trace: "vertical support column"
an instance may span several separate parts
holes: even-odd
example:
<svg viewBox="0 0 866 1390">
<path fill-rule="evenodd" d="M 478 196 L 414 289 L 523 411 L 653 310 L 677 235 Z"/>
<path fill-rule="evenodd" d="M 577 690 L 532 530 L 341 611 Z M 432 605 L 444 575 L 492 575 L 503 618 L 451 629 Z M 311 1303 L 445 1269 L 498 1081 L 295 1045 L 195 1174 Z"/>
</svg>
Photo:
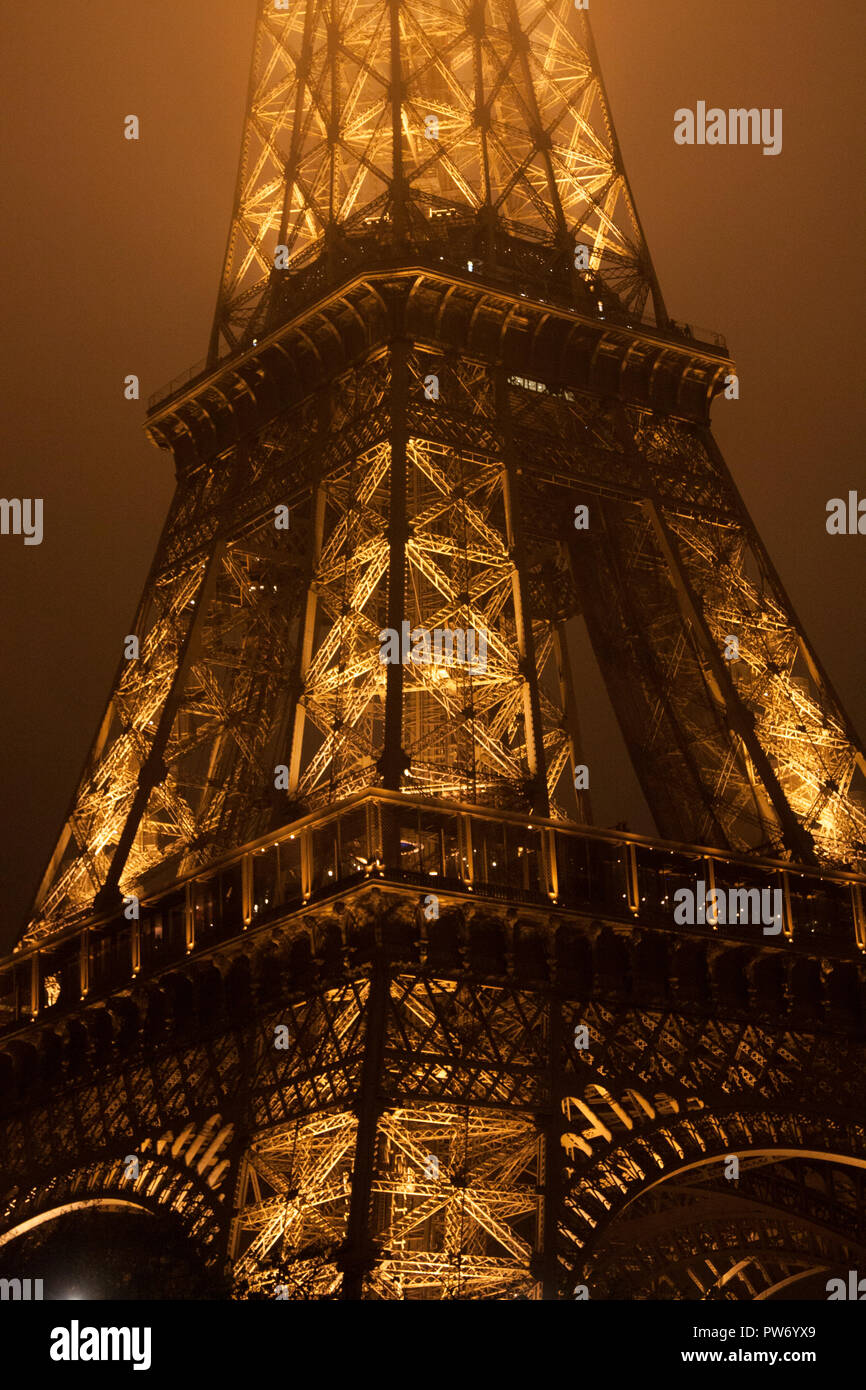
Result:
<svg viewBox="0 0 866 1390">
<path fill-rule="evenodd" d="M 309 826 L 304 826 L 300 832 L 300 866 L 302 899 L 306 903 L 312 894 L 313 873 L 312 848 L 312 833 Z"/>
<path fill-rule="evenodd" d="M 780 874 L 782 891 L 783 917 L 783 933 L 787 940 L 792 941 L 794 936 L 794 920 L 790 889 L 790 876 L 788 872 L 783 870 Z M 858 944 L 861 948 L 866 947 L 866 931 L 858 933 Z M 856 922 L 856 912 L 857 890 L 856 886 L 851 886 L 855 896 L 855 924 Z M 861 927 L 866 928 L 866 923 L 861 922 Z"/>
<path fill-rule="evenodd" d="M 561 1100 L 564 1093 L 562 1057 L 563 1037 L 562 1008 L 560 999 L 555 996 L 550 999 L 547 1016 L 549 1111 L 544 1120 L 541 1139 L 542 1163 L 543 1163 L 541 1209 L 539 1216 L 539 1247 L 536 1262 L 543 1300 L 558 1300 L 559 1288 L 557 1253 L 557 1238 L 562 1202 Z"/>
<path fill-rule="evenodd" d="M 29 999 L 29 1011 L 31 1018 L 35 1019 L 38 1015 L 40 1007 L 41 959 L 39 951 L 35 951 L 30 958 Z"/>
<path fill-rule="evenodd" d="M 389 555 L 387 609 L 387 627 L 401 635 L 405 612 L 407 517 L 407 426 L 408 386 L 408 345 L 404 340 L 392 343 L 389 356 L 391 381 L 390 480 L 390 498 L 388 532 Z M 402 776 L 408 764 L 402 745 L 403 713 L 403 666 L 401 661 L 387 662 L 384 720 L 384 744 L 379 766 L 383 784 L 388 790 L 399 791 Z"/>
<path fill-rule="evenodd" d="M 493 206 L 489 143 L 490 116 L 484 82 L 485 67 L 484 56 L 484 42 L 486 35 L 485 0 L 474 0 L 469 8 L 467 17 L 468 29 L 472 36 L 474 87 L 474 108 L 473 119 L 480 143 L 479 172 L 481 179 L 482 204 L 478 215 L 483 237 L 483 252 L 486 270 L 492 270 L 496 263 L 496 237 L 497 219 Z"/>
<path fill-rule="evenodd" d="M 381 1084 L 386 1024 L 386 1010 L 390 978 L 378 943 L 372 964 L 367 1006 L 367 1021 L 364 1056 L 359 1087 L 355 1103 L 358 1124 L 345 1244 L 338 1259 L 343 1273 L 341 1300 L 362 1300 L 365 1276 L 375 1263 L 376 1251 L 370 1229 L 372 1184 L 375 1170 L 378 1121 L 382 1106 Z"/>
<path fill-rule="evenodd" d="M 80 932 L 79 945 L 79 974 L 80 994 L 81 1000 L 85 999 L 89 991 L 90 983 L 90 928 L 85 928 Z"/>
<path fill-rule="evenodd" d="M 186 954 L 191 954 L 195 947 L 195 926 L 193 896 L 193 885 L 191 881 L 187 881 L 185 888 L 184 917 Z"/>
<path fill-rule="evenodd" d="M 776 600 L 785 612 L 792 627 L 796 631 L 800 650 L 825 712 L 829 709 L 841 725 L 850 744 L 854 758 L 862 774 L 866 778 L 866 751 L 840 700 L 835 688 L 819 658 L 810 645 L 789 596 L 773 563 L 765 548 L 722 455 L 711 429 L 706 427 L 700 437 L 711 458 L 726 479 L 726 485 L 736 499 L 739 508 L 741 523 L 753 552 L 760 557 L 761 566 L 769 577 Z"/>
<path fill-rule="evenodd" d="M 403 175 L 402 145 L 403 139 L 402 105 L 403 89 L 400 25 L 400 0 L 389 0 L 390 20 L 390 80 L 392 156 L 391 207 L 395 240 L 399 243 L 407 234 L 405 187 Z"/>
<path fill-rule="evenodd" d="M 665 839 L 706 843 L 730 849 L 729 838 L 720 819 L 716 795 L 697 760 L 687 724 L 675 699 L 670 698 L 663 667 L 645 629 L 641 595 L 634 590 L 626 554 L 620 552 L 628 510 L 640 504 L 598 497 L 593 510 L 599 521 L 589 545 L 579 540 L 573 526 L 564 527 L 560 537 L 585 620 L 587 630 L 643 792 Z M 646 714 L 651 704 L 664 707 L 664 758 L 646 740 Z M 676 786 L 663 785 L 669 773 L 666 756 L 673 749 L 682 763 Z M 635 710 L 628 706 L 628 686 L 634 681 L 639 698 Z M 627 441 L 625 425 L 620 422 L 624 453 L 635 447 Z M 615 411 L 611 421 L 616 425 L 620 418 Z"/>
<path fill-rule="evenodd" d="M 261 1076 L 263 1050 L 266 1045 L 259 1035 L 256 1022 L 252 1021 L 236 1034 L 236 1071 L 233 1085 L 222 1106 L 224 1120 L 233 1126 L 233 1130 L 224 1159 L 229 1164 L 222 1189 L 232 1197 L 223 1207 L 218 1219 L 219 1241 L 223 1254 L 223 1268 L 227 1278 L 231 1278 L 234 1266 L 241 1254 L 241 1241 L 244 1229 L 243 1216 L 250 1182 L 257 1183 L 255 1172 L 248 1158 L 249 1149 L 256 1129 L 256 1112 L 253 1096 L 257 1079 Z"/>
<path fill-rule="evenodd" d="M 185 692 L 189 674 L 200 653 L 205 620 L 209 612 L 226 547 L 224 538 L 214 537 L 197 593 L 195 611 L 182 640 L 177 663 L 149 750 L 139 770 L 137 787 L 111 860 L 106 879 L 93 901 L 96 910 L 117 909 L 122 901 L 119 884 L 154 787 L 166 780 L 168 773 L 163 757 Z"/>
<path fill-rule="evenodd" d="M 242 1214 L 246 1193 L 246 1189 L 251 1166 L 244 1152 L 238 1161 L 231 1215 L 227 1225 L 226 1254 L 227 1267 L 229 1272 L 241 1253 L 241 1239 L 243 1232 Z"/>
<path fill-rule="evenodd" d="M 474 854 L 471 821 L 470 815 L 461 812 L 458 819 L 458 824 L 460 832 L 460 851 L 463 863 L 462 875 L 470 889 L 474 886 L 475 876 Z"/>
<path fill-rule="evenodd" d="M 365 849 L 368 875 L 380 849 L 380 807 L 373 800 L 367 800 L 364 807 L 365 819 L 365 832 L 366 838 Z"/>
<path fill-rule="evenodd" d="M 324 466 L 324 453 L 329 436 L 331 423 L 331 400 L 329 391 L 324 391 L 319 402 L 319 426 L 320 442 L 315 465 L 315 474 L 311 481 L 311 511 L 312 519 L 306 563 L 307 589 L 304 612 L 301 621 L 290 691 L 294 700 L 288 762 L 289 773 L 287 790 L 290 797 L 296 797 L 302 771 L 302 758 L 306 711 L 304 701 L 304 685 L 312 658 L 317 614 L 317 597 L 315 579 L 323 542 L 325 507 L 325 496 L 322 481 Z"/>
<path fill-rule="evenodd" d="M 866 902 L 864 902 L 864 890 L 859 884 L 851 883 L 851 889 L 855 930 L 855 936 L 858 948 L 862 951 L 866 951 Z M 785 887 L 784 899 L 788 905 L 786 909 L 786 920 L 790 913 L 788 886 L 788 873 L 782 873 Z"/>
<path fill-rule="evenodd" d="M 708 897 L 710 893 L 715 894 L 716 888 L 714 857 L 709 855 L 703 858 L 704 871 L 706 874 L 706 894 Z M 713 901 L 715 904 L 716 900 L 714 895 Z"/>
<path fill-rule="evenodd" d="M 629 910 L 634 916 L 638 916 L 640 911 L 640 896 L 638 870 L 635 846 L 633 842 L 624 842 L 623 847 L 623 855 L 625 863 L 627 887 L 627 902 Z"/>
<path fill-rule="evenodd" d="M 392 343 L 389 354 L 391 415 L 390 432 L 390 489 L 388 534 L 389 558 L 386 627 L 402 637 L 406 605 L 406 545 L 408 537 L 407 510 L 407 421 L 408 399 L 408 344 L 402 339 Z M 398 792 L 409 761 L 403 749 L 403 707 L 404 677 L 402 661 L 389 661 L 386 667 L 383 750 L 377 765 L 382 785 L 389 790 Z M 400 869 L 399 809 L 387 802 L 382 804 L 382 847 L 386 867 Z"/>
<path fill-rule="evenodd" d="M 139 919 L 133 919 L 130 924 L 130 955 L 131 972 L 134 977 L 139 974 L 141 970 L 141 925 Z"/>
<path fill-rule="evenodd" d="M 550 813 L 536 658 L 527 580 L 525 551 L 519 523 L 519 495 L 505 369 L 497 366 L 494 377 L 497 415 L 503 446 L 502 482 L 507 542 L 512 563 L 512 587 L 519 658 L 524 684 L 524 722 L 528 767 L 532 785 L 531 809 L 534 814 L 547 817 Z"/>
<path fill-rule="evenodd" d="M 542 830 L 544 881 L 545 890 L 553 903 L 559 901 L 559 876 L 556 849 L 556 834 L 554 829 L 547 827 Z"/>
<path fill-rule="evenodd" d="M 528 127 L 535 134 L 545 130 L 548 114 L 542 115 L 536 93 L 536 79 L 530 61 L 530 46 L 528 42 L 515 45 L 512 59 L 513 69 L 519 69 L 522 80 L 522 102 Z M 568 245 L 568 226 L 563 208 L 549 139 L 538 139 L 536 169 L 544 168 L 547 184 L 547 204 L 555 219 L 557 244 L 564 250 Z M 523 33 L 522 17 L 516 0 L 507 0 L 507 11 L 511 29 L 515 35 Z"/>
<path fill-rule="evenodd" d="M 588 13 L 583 9 L 578 15 L 582 38 L 598 88 L 604 113 L 605 126 L 609 134 L 616 169 L 621 178 L 627 202 L 639 239 L 641 268 L 649 284 L 655 319 L 659 326 L 664 327 L 670 322 L 661 289 L 628 179 L 605 85 Z"/>
<path fill-rule="evenodd" d="M 647 497 L 642 504 L 668 568 L 684 619 L 707 660 L 706 679 L 715 700 L 724 712 L 727 725 L 740 742 L 745 758 L 747 774 L 755 795 L 758 812 L 768 821 L 778 823 L 787 849 L 807 863 L 815 863 L 814 842 L 792 810 L 767 755 L 756 734 L 755 718 L 742 703 L 727 666 L 714 642 L 706 621 L 700 599 L 694 592 L 681 559 L 676 539 L 668 527 L 661 508 L 653 497 Z"/>
<path fill-rule="evenodd" d="M 241 859 L 241 886 L 243 927 L 245 931 L 251 925 L 253 918 L 253 856 L 248 853 Z"/>
</svg>

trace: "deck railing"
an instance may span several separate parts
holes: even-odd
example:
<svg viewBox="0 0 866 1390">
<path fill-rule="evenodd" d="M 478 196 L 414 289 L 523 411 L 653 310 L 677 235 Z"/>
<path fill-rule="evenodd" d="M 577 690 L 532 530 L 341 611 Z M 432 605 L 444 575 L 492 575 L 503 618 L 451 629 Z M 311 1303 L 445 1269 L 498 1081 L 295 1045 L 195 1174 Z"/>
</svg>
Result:
<svg viewBox="0 0 866 1390">
<path fill-rule="evenodd" d="M 0 1033 L 66 1009 L 83 998 L 103 996 L 188 957 L 366 882 L 409 886 L 425 897 L 475 896 L 534 908 L 558 908 L 644 928 L 707 933 L 742 941 L 772 940 L 833 957 L 855 958 L 866 949 L 866 875 L 657 841 L 643 836 L 542 819 L 514 812 L 410 798 L 373 790 L 311 814 L 140 901 L 137 918 L 93 916 L 0 961 Z M 677 893 L 684 889 L 698 899 L 714 890 L 737 908 L 715 923 L 706 912 L 685 927 L 676 921 Z M 779 892 L 780 920 L 768 929 L 747 909 L 765 892 Z"/>
</svg>

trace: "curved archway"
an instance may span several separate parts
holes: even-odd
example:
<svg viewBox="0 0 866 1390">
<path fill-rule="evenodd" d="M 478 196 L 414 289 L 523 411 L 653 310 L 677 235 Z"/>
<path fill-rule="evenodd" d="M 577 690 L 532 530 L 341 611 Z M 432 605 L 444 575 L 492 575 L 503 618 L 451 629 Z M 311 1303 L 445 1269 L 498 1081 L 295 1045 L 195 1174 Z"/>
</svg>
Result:
<svg viewBox="0 0 866 1390">
<path fill-rule="evenodd" d="M 753 1114 L 749 1119 L 755 1133 L 753 1143 L 719 1146 L 696 1157 L 684 1155 L 655 1176 L 648 1174 L 615 1204 L 610 1201 L 608 1215 L 585 1246 L 579 1277 L 598 1297 L 761 1300 L 821 1296 L 827 1276 L 866 1262 L 866 1228 L 859 1218 L 866 1192 L 866 1152 L 832 1144 L 821 1145 L 791 1143 L 779 1116 L 764 1117 L 764 1127 Z M 607 1169 L 611 1178 L 623 1157 L 621 1150 Z M 774 1127 L 777 1142 L 767 1142 Z"/>
<path fill-rule="evenodd" d="M 175 1214 L 168 1210 L 156 1211 L 138 1202 L 95 1197 L 52 1206 L 19 1223 L 0 1237 L 0 1277 L 30 1282 L 25 1287 L 39 1290 L 35 1297 L 50 1301 L 87 1300 L 193 1299 L 217 1296 L 222 1292 L 218 1263 L 203 1259 L 200 1245 L 192 1241 Z"/>
<path fill-rule="evenodd" d="M 22 1221 L 12 1228 L 0 1234 L 0 1249 L 21 1238 L 40 1226 L 58 1219 L 71 1212 L 95 1208 L 106 1212 L 130 1210 L 151 1215 L 150 1208 L 142 1204 L 126 1200 L 97 1197 L 70 1202 L 49 1209 Z"/>
<path fill-rule="evenodd" d="M 46 1260 L 56 1268 L 63 1257 L 75 1261 L 77 1247 L 87 1245 L 96 1261 L 102 1260 L 112 1292 L 102 1296 L 125 1297 L 122 1288 L 136 1284 L 122 1264 L 123 1251 L 132 1267 L 140 1263 L 137 1250 L 148 1250 L 151 1262 L 165 1267 L 165 1277 L 193 1289 L 213 1278 L 225 1258 L 225 1189 L 230 1163 L 227 1152 L 233 1130 L 217 1113 L 202 1122 L 182 1121 L 179 1129 L 142 1137 L 136 1144 L 128 1138 L 60 1172 L 52 1171 L 10 1189 L 0 1201 L 0 1263 L 17 1276 L 10 1264 Z M 108 1255 L 104 1249 L 106 1242 L 121 1249 Z M 34 1268 L 33 1277 L 43 1278 L 40 1268 Z M 110 1238 L 101 1235 L 110 1228 Z"/>
</svg>

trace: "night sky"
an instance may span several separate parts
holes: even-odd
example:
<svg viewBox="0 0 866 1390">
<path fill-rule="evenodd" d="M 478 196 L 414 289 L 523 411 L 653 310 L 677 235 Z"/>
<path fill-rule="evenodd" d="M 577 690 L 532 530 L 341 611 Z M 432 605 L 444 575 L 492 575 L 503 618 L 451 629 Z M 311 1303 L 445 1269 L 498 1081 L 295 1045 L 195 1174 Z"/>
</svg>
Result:
<svg viewBox="0 0 866 1390">
<path fill-rule="evenodd" d="M 205 355 L 231 211 L 256 10 L 254 0 L 152 0 L 132 6 L 106 0 L 67 0 L 62 5 L 4 5 L 0 29 L 6 76 L 0 96 L 4 137 L 3 463 L 0 496 L 44 498 L 43 545 L 24 547 L 22 537 L 0 536 L 2 834 L 0 838 L 0 947 L 12 945 L 56 837 L 103 708 L 173 490 L 172 463 L 146 441 L 142 428 L 147 395 Z M 591 18 L 629 176 L 668 306 L 676 318 L 725 332 L 741 374 L 741 400 L 714 405 L 716 436 L 798 613 L 858 729 L 866 727 L 862 608 L 866 578 L 866 538 L 827 535 L 826 501 L 866 487 L 863 447 L 864 186 L 861 129 L 865 15 L 852 0 L 825 5 L 799 0 L 591 0 Z M 675 109 L 707 105 L 784 108 L 784 151 L 774 159 L 751 147 L 678 147 L 673 138 Z M 606 786 L 595 785 L 598 821 L 648 829 L 631 780 L 615 759 Z M 142 401 L 125 402 L 122 378 L 132 371 L 142 378 Z M 123 140 L 123 118 L 133 112 L 142 120 L 139 143 Z M 594 691 L 589 733 L 604 732 L 605 715 Z"/>
</svg>

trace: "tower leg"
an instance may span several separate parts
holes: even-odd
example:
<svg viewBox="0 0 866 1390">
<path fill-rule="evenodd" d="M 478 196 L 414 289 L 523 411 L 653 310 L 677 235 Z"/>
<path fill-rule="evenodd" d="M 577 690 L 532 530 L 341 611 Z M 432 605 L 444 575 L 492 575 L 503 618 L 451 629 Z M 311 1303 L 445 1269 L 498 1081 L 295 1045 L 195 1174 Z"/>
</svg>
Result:
<svg viewBox="0 0 866 1390">
<path fill-rule="evenodd" d="M 384 1049 L 386 1014 L 389 980 L 385 964 L 380 955 L 373 963 L 367 1009 L 366 1045 L 357 1100 L 358 1128 L 345 1244 L 340 1259 L 343 1275 L 341 1300 L 362 1300 L 365 1276 L 374 1263 L 375 1250 L 370 1229 L 372 1184 L 376 1158 L 377 1131 L 382 1099 L 379 1088 Z"/>
</svg>

